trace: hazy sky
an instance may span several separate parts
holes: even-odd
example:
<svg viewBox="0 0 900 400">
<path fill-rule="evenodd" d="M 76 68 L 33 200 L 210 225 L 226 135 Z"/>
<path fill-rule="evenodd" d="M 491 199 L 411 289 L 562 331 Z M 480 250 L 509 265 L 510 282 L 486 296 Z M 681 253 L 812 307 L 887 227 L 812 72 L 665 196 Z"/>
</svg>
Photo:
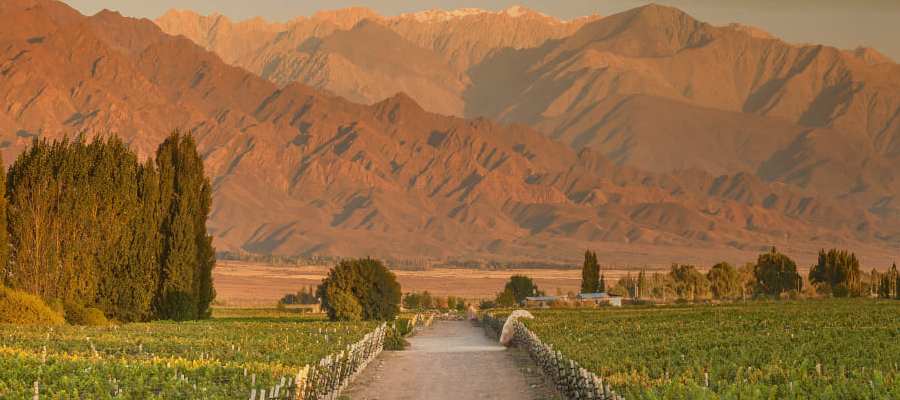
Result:
<svg viewBox="0 0 900 400">
<path fill-rule="evenodd" d="M 659 0 L 655 3 L 675 6 L 704 21 L 719 25 L 731 22 L 737 22 L 758 26 L 790 42 L 801 43 L 820 43 L 845 48 L 854 48 L 861 45 L 875 48 L 896 60 L 900 60 L 900 0 Z M 170 8 L 191 9 L 204 14 L 218 12 L 234 19 L 244 19 L 257 16 L 276 21 L 283 21 L 299 15 L 310 15 L 318 10 L 358 6 L 369 7 L 384 15 L 390 15 L 433 8 L 451 9 L 465 7 L 474 7 L 495 10 L 518 4 L 552 15 L 567 19 L 577 16 L 596 13 L 608 15 L 648 3 L 640 0 L 491 0 L 480 1 L 464 0 L 192 0 L 67 0 L 66 2 L 86 14 L 92 14 L 104 8 L 116 10 L 127 16 L 156 18 Z"/>
</svg>

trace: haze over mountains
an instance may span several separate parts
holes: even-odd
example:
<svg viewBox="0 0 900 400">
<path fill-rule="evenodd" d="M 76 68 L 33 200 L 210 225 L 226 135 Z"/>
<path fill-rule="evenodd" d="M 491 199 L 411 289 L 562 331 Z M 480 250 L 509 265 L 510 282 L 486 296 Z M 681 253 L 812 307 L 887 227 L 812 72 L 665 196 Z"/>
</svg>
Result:
<svg viewBox="0 0 900 400">
<path fill-rule="evenodd" d="M 712 27 L 672 8 L 648 6 L 611 16 L 560 21 L 519 7 L 495 13 L 467 10 L 382 17 L 364 9 L 338 10 L 274 25 L 258 19 L 234 24 L 223 17 L 172 11 L 155 22 L 128 18 L 107 11 L 87 18 L 61 3 L 45 0 L 11 0 L 0 4 L 0 134 L 7 163 L 35 137 L 55 138 L 80 132 L 120 134 L 145 155 L 173 128 L 194 130 L 215 189 L 210 227 L 218 250 L 287 254 L 500 260 L 574 260 L 588 246 L 605 254 L 608 261 L 639 264 L 741 260 L 773 244 L 806 258 L 820 247 L 851 247 L 881 269 L 900 248 L 900 67 L 873 50 L 844 51 L 822 46 L 793 46 L 745 26 Z"/>
</svg>

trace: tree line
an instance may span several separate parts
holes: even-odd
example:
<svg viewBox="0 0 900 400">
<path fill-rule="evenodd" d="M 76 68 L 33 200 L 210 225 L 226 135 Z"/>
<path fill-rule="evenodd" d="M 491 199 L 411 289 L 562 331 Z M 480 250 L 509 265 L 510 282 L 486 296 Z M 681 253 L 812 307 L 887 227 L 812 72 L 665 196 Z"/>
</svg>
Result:
<svg viewBox="0 0 900 400">
<path fill-rule="evenodd" d="M 0 229 L 0 279 L 5 286 L 37 295 L 54 308 L 73 309 L 96 306 L 108 317 L 124 322 L 163 319 L 185 320 L 208 317 L 210 304 L 216 295 L 211 280 L 216 255 L 205 227 L 211 204 L 211 186 L 204 174 L 203 164 L 192 135 L 174 132 L 159 145 L 154 157 L 142 162 L 126 143 L 116 137 L 100 138 L 89 141 L 82 137 L 52 141 L 37 140 L 15 160 L 7 173 L 0 173 L 4 194 L 0 200 L 0 221 L 5 222 L 5 229 Z"/>
<path fill-rule="evenodd" d="M 835 249 L 819 251 L 817 263 L 811 267 L 806 280 L 798 273 L 796 263 L 786 255 L 773 248 L 768 252 L 760 254 L 756 262 L 737 267 L 725 262 L 714 265 L 704 274 L 695 265 L 673 264 L 667 273 L 656 272 L 651 274 L 641 271 L 635 275 L 629 274 L 622 278 L 608 291 L 612 294 L 636 298 L 669 300 L 674 299 L 694 300 L 711 299 L 741 299 L 755 297 L 808 296 L 856 297 L 867 296 L 889 298 L 900 298 L 900 277 L 895 264 L 887 273 L 879 273 L 873 269 L 868 275 L 861 272 L 858 258 L 854 254 L 844 250 Z M 584 282 L 584 277 L 594 279 L 597 261 L 595 253 L 587 252 L 582 272 L 582 290 L 593 287 L 591 282 Z"/>
<path fill-rule="evenodd" d="M 316 288 L 313 286 L 306 286 L 294 293 L 289 293 L 283 296 L 279 301 L 278 305 L 303 305 L 318 304 L 319 300 L 316 296 Z"/>
<path fill-rule="evenodd" d="M 451 310 L 464 311 L 466 307 L 465 299 L 454 296 L 440 296 L 432 295 L 428 290 L 421 292 L 410 292 L 403 295 L 402 300 L 403 307 L 408 310 L 431 310 L 435 309 L 442 310 Z"/>
<path fill-rule="evenodd" d="M 486 309 L 497 307 L 511 307 L 519 304 L 523 304 L 527 297 L 541 296 L 545 296 L 545 292 L 539 289 L 531 277 L 523 275 L 513 275 L 506 283 L 503 290 L 497 294 L 493 300 L 482 300 L 479 305 L 479 308 Z"/>
</svg>

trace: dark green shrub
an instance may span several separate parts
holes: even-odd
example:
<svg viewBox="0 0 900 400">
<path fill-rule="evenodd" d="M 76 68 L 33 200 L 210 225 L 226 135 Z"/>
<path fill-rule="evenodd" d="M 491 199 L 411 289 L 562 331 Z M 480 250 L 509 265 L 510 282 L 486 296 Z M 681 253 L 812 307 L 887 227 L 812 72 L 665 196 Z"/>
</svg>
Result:
<svg viewBox="0 0 900 400">
<path fill-rule="evenodd" d="M 495 300 L 496 306 L 507 308 L 512 307 L 516 305 L 516 298 L 514 293 L 508 288 L 498 294 Z"/>
<path fill-rule="evenodd" d="M 401 297 L 400 285 L 397 283 L 395 275 L 391 272 L 379 261 L 369 258 L 342 261 L 332 269 L 317 290 L 317 294 L 321 301 L 322 307 L 332 320 L 352 320 L 356 319 L 371 320 L 391 320 L 399 313 Z"/>
<path fill-rule="evenodd" d="M 497 307 L 497 304 L 492 300 L 488 300 L 482 299 L 479 303 L 479 309 L 483 310 L 495 308 Z"/>
<path fill-rule="evenodd" d="M 537 286 L 530 277 L 522 275 L 512 275 L 505 286 L 505 291 L 508 291 L 512 294 L 514 303 L 518 304 L 523 303 L 526 297 L 538 296 L 542 295 Z"/>
<path fill-rule="evenodd" d="M 394 329 L 402 336 L 407 336 L 412 333 L 415 327 L 413 323 L 412 318 L 406 317 L 398 317 L 394 324 Z"/>
<path fill-rule="evenodd" d="M 758 259 L 753 271 L 756 284 L 756 293 L 772 296 L 778 296 L 782 293 L 792 290 L 802 291 L 802 280 L 797 271 L 795 262 L 785 255 L 773 248 L 769 253 L 761 254 Z"/>
<path fill-rule="evenodd" d="M 398 330 L 392 328 L 388 328 L 384 340 L 384 349 L 392 351 L 399 351 L 403 350 L 409 346 L 409 343 L 404 337 Z"/>
<path fill-rule="evenodd" d="M 73 325 L 94 326 L 106 326 L 110 324 L 104 313 L 97 308 L 91 307 L 85 307 L 79 304 L 73 302 L 65 303 L 65 318 L 68 323 Z"/>
<path fill-rule="evenodd" d="M 838 283 L 832 287 L 832 295 L 839 298 L 844 297 L 851 297 L 851 291 L 848 286 L 844 283 Z"/>
<path fill-rule="evenodd" d="M 357 299 L 353 295 L 351 291 L 341 289 L 334 287 L 328 290 L 329 308 L 327 309 L 329 316 L 332 320 L 345 321 L 360 321 L 363 317 L 363 310 Z"/>
<path fill-rule="evenodd" d="M 90 307 L 85 309 L 85 313 L 82 321 L 83 325 L 90 326 L 106 326 L 110 324 L 110 323 L 101 309 Z"/>
<path fill-rule="evenodd" d="M 63 316 L 65 315 L 65 309 L 64 304 L 61 300 L 57 299 L 56 299 L 46 302 L 46 303 L 51 310 L 60 315 Z"/>
</svg>

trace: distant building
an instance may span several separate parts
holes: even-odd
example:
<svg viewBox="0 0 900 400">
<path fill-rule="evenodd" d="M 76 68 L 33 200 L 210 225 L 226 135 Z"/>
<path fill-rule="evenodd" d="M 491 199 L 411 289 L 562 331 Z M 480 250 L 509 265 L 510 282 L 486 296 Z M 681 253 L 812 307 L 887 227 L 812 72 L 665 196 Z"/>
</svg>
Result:
<svg viewBox="0 0 900 400">
<path fill-rule="evenodd" d="M 602 305 L 608 305 L 612 306 L 621 307 L 622 305 L 622 297 L 618 296 L 612 296 L 605 292 L 601 292 L 597 293 L 582 293 L 577 295 L 577 300 L 583 303 L 592 303 L 599 306 Z"/>
<path fill-rule="evenodd" d="M 566 299 L 566 296 L 536 296 L 534 297 L 526 297 L 525 302 L 525 306 L 531 308 L 549 308 L 552 302 Z"/>
</svg>

